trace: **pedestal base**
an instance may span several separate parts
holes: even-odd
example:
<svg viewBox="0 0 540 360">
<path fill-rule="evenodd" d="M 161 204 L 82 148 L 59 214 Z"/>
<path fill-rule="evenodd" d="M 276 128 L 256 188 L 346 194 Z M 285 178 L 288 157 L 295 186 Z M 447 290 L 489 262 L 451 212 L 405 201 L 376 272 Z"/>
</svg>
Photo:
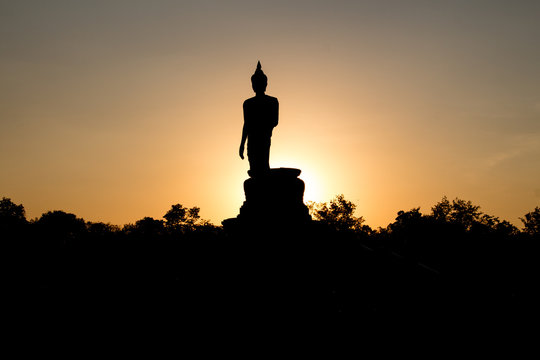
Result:
<svg viewBox="0 0 540 360">
<path fill-rule="evenodd" d="M 244 190 L 246 198 L 236 219 L 227 219 L 221 223 L 226 227 L 240 227 L 244 228 L 261 227 L 293 227 L 302 226 L 312 221 L 308 209 L 303 202 L 303 197 L 305 186 L 303 181 L 297 177 L 302 173 L 299 169 L 281 168 L 271 169 L 267 173 L 250 177 L 244 183 Z"/>
</svg>

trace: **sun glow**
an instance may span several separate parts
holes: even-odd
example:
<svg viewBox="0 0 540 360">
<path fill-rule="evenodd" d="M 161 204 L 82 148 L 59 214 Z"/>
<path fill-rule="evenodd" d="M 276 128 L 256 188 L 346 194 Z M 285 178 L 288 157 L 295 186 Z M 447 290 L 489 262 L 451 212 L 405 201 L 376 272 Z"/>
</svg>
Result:
<svg viewBox="0 0 540 360">
<path fill-rule="evenodd" d="M 304 169 L 299 177 L 305 182 L 304 200 L 305 202 L 309 201 L 313 201 L 318 202 L 324 201 L 317 176 L 313 174 L 309 171 L 304 171 Z"/>
<path fill-rule="evenodd" d="M 308 161 L 299 161 L 279 159 L 272 162 L 272 167 L 277 168 L 277 167 L 292 168 L 298 168 L 302 171 L 299 178 L 305 182 L 304 202 L 310 201 L 319 202 L 328 201 L 325 198 L 326 195 L 323 190 L 322 183 L 323 178 L 320 176 L 321 172 L 317 172 L 315 167 L 310 165 Z"/>
</svg>

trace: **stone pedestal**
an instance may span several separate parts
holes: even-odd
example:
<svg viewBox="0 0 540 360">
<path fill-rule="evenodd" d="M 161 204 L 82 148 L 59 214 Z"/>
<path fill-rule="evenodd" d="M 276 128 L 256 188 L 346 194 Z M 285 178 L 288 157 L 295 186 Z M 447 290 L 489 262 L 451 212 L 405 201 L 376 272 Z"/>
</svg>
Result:
<svg viewBox="0 0 540 360">
<path fill-rule="evenodd" d="M 240 228 L 269 228 L 273 227 L 284 228 L 303 226 L 311 221 L 308 208 L 303 202 L 303 198 L 305 186 L 303 181 L 297 177 L 302 173 L 300 169 L 284 168 L 278 168 L 261 175 L 256 175 L 250 174 L 251 177 L 244 182 L 244 190 L 246 198 L 240 210 L 240 214 L 236 218 L 224 220 L 222 223 L 226 229 L 231 227 Z"/>
</svg>

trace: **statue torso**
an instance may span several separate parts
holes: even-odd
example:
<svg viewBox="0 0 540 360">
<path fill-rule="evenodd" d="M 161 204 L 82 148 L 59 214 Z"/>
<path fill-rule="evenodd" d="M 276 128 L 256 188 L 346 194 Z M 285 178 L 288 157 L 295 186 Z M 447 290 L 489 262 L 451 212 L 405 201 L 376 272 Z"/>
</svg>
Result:
<svg viewBox="0 0 540 360">
<path fill-rule="evenodd" d="M 245 126 L 247 126 L 248 142 L 250 138 L 270 138 L 272 134 L 272 129 L 278 124 L 278 107 L 279 107 L 277 98 L 266 95 L 256 96 L 246 100 L 243 105 Z"/>
</svg>

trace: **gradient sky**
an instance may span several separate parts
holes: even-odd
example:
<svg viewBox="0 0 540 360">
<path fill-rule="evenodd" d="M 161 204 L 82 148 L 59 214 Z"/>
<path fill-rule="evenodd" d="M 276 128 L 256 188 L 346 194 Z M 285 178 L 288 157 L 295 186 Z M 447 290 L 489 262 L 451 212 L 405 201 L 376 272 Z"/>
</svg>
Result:
<svg viewBox="0 0 540 360">
<path fill-rule="evenodd" d="M 357 211 L 371 227 L 387 226 L 399 211 L 419 206 L 424 213 L 444 196 L 470 200 L 485 212 L 521 225 L 519 218 L 540 204 L 540 1 L 436 1 L 203 1 L 118 0 L 96 1 L 48 1 L 0 0 L 0 194 L 24 205 L 30 219 L 46 211 L 58 209 L 74 213 L 88 221 L 103 221 L 121 225 L 148 216 L 159 218 L 175 203 L 201 207 L 201 216 L 217 224 L 226 218 L 236 216 L 244 198 L 242 185 L 249 162 L 239 160 L 243 99 L 253 96 L 249 79 L 259 59 L 269 80 L 267 93 L 280 100 L 280 123 L 272 136 L 271 167 L 299 167 L 306 184 L 305 200 L 326 201 L 341 193 L 358 205 Z"/>
</svg>

